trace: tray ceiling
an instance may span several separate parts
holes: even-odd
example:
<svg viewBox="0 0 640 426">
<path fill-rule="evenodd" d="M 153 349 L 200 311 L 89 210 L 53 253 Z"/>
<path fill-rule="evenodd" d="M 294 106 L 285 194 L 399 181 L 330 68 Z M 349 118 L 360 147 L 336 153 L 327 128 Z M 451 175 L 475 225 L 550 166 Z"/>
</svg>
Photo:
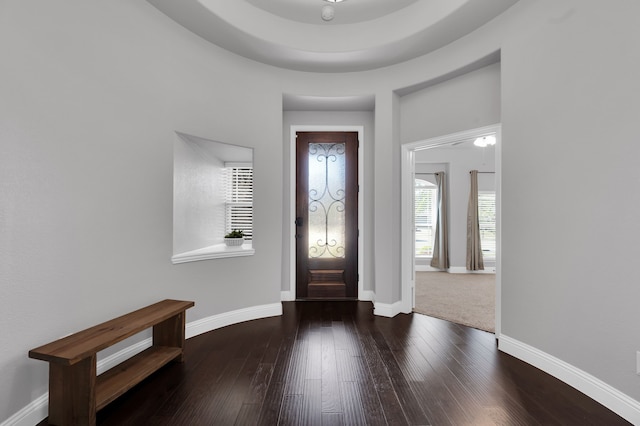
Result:
<svg viewBox="0 0 640 426">
<path fill-rule="evenodd" d="M 172 19 L 210 42 L 239 55 L 277 67 L 314 72 L 347 72 L 368 70 L 391 65 L 426 54 L 470 33 L 503 12 L 519 0 L 346 0 L 337 4 L 320 0 L 146 0 Z M 321 9 L 328 5 L 334 8 L 336 18 L 327 22 L 321 19 Z"/>
</svg>

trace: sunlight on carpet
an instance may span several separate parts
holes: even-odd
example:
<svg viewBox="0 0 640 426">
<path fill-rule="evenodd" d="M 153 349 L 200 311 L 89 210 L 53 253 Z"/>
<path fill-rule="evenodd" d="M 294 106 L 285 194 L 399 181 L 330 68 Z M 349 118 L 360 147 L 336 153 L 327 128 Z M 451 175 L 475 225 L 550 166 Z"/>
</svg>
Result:
<svg viewBox="0 0 640 426">
<path fill-rule="evenodd" d="M 414 312 L 420 313 L 486 331 L 495 332 L 495 274 L 453 274 L 445 272 L 416 272 L 415 305 Z"/>
</svg>

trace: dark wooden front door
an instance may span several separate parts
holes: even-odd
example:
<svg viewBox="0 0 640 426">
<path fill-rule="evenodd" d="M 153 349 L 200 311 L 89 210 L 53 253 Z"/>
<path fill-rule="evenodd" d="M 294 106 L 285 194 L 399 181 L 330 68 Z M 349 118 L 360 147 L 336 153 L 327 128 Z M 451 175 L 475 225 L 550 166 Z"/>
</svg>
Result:
<svg viewBox="0 0 640 426">
<path fill-rule="evenodd" d="M 297 132 L 296 248 L 296 290 L 298 299 L 332 298 L 358 298 L 358 180 L 358 136 L 357 132 Z"/>
</svg>

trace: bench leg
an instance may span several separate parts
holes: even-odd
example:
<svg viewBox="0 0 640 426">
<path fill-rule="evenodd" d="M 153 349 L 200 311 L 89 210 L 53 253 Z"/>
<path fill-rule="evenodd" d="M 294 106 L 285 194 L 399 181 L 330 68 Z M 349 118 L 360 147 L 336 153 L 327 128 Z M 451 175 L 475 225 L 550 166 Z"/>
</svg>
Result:
<svg viewBox="0 0 640 426">
<path fill-rule="evenodd" d="M 153 346 L 161 346 L 174 347 L 184 349 L 185 337 L 185 312 L 182 312 L 154 326 L 153 327 Z M 180 356 L 175 359 L 176 361 L 183 362 L 184 360 L 184 354 L 182 350 Z"/>
<path fill-rule="evenodd" d="M 61 426 L 71 425 L 75 426 L 86 425 L 94 426 L 96 422 L 96 407 L 95 394 L 96 372 L 96 354 L 70 366 L 61 365 L 53 362 L 49 363 L 49 424 Z"/>
</svg>

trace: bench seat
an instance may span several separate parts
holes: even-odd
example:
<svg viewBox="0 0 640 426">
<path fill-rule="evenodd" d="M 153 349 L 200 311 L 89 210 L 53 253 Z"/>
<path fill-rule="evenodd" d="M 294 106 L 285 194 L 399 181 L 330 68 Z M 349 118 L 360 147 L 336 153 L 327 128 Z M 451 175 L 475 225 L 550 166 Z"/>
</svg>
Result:
<svg viewBox="0 0 640 426">
<path fill-rule="evenodd" d="M 54 341 L 29 351 L 29 357 L 49 362 L 49 423 L 55 425 L 95 425 L 95 413 L 154 372 L 171 361 L 183 362 L 184 358 L 185 324 L 186 309 L 194 306 L 194 302 L 167 299 Z M 152 346 L 100 375 L 96 375 L 97 353 L 102 350 L 138 333 L 153 326 L 153 342 Z"/>
</svg>

